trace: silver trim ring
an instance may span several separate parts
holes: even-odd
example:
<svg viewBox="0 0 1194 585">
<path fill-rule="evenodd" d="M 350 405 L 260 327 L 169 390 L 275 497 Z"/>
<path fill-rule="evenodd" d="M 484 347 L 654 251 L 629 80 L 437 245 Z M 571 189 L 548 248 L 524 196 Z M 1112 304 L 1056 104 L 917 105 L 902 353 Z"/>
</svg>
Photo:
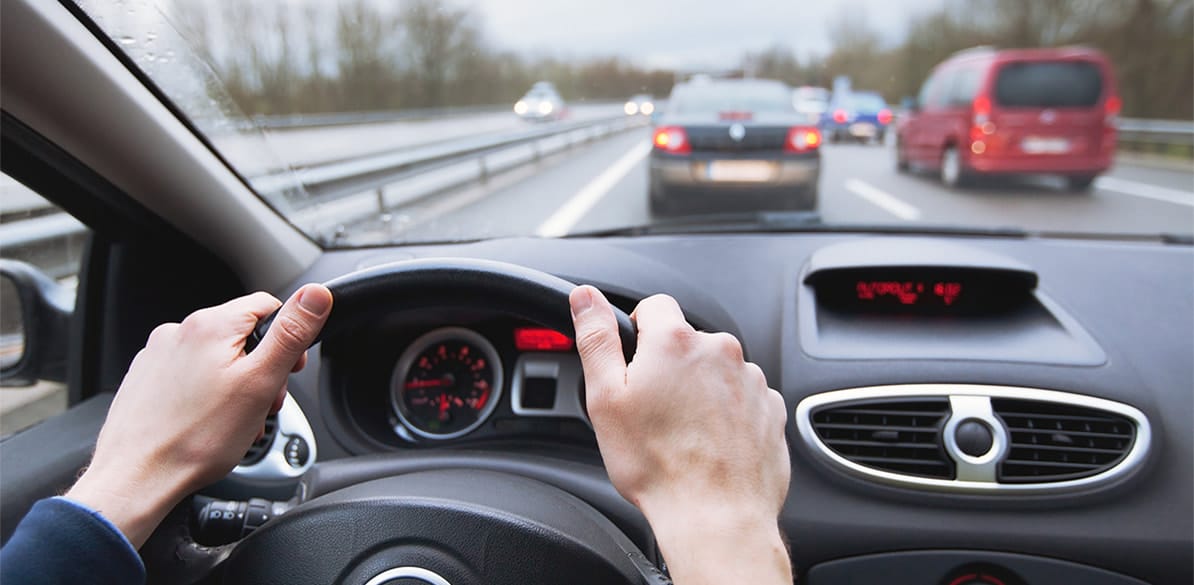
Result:
<svg viewBox="0 0 1194 585">
<path fill-rule="evenodd" d="M 446 327 L 431 331 L 414 340 L 403 353 L 397 363 L 391 377 L 390 400 L 393 411 L 405 429 L 423 438 L 438 440 L 457 438 L 469 433 L 481 426 L 494 411 L 501 398 L 504 380 L 501 358 L 494 346 L 483 336 L 472 330 L 460 327 Z M 418 355 L 433 344 L 447 340 L 464 341 L 476 346 L 490 362 L 494 374 L 491 393 L 489 401 L 477 416 L 477 420 L 463 429 L 449 433 L 434 433 L 423 430 L 411 423 L 399 398 L 402 383 Z"/>
<path fill-rule="evenodd" d="M 451 585 L 448 581 L 439 575 L 429 570 L 418 567 L 410 567 L 408 566 L 389 569 L 380 573 L 369 580 L 365 585 L 382 585 L 396 579 L 405 578 L 421 579 L 429 585 Z"/>
<path fill-rule="evenodd" d="M 800 401 L 795 411 L 797 429 L 804 442 L 816 452 L 857 477 L 893 486 L 944 492 L 997 495 L 1002 493 L 1031 494 L 1079 490 L 1101 485 L 1125 476 L 1143 463 L 1151 445 L 1151 428 L 1147 418 L 1140 410 L 1118 402 L 1067 392 L 1031 388 L 965 384 L 906 384 L 855 388 L 815 394 Z M 1130 419 L 1136 428 L 1132 446 L 1119 463 L 1098 474 L 1078 479 L 1030 484 L 997 483 L 994 476 L 982 471 L 985 465 L 996 465 L 1004 457 L 1002 452 L 988 461 L 989 453 L 983 457 L 964 459 L 957 456 L 956 443 L 949 454 L 957 462 L 960 478 L 963 468 L 971 475 L 971 479 L 945 480 L 913 476 L 876 469 L 850 461 L 825 445 L 816 434 L 811 421 L 812 411 L 826 405 L 886 398 L 944 397 L 950 398 L 952 411 L 958 398 L 977 397 L 986 401 L 986 408 L 989 412 L 991 397 L 1059 403 L 1107 411 Z M 980 406 L 980 401 L 961 400 L 962 414 L 951 413 L 950 422 L 959 423 L 968 418 L 977 418 L 991 425 L 995 440 L 1003 443 L 1005 452 L 1009 442 L 1004 427 L 992 413 L 989 419 Z M 999 450 L 998 444 L 993 444 L 992 452 Z"/>
<path fill-rule="evenodd" d="M 989 397 L 983 396 L 967 396 L 951 395 L 950 400 L 951 414 L 943 428 L 943 438 L 946 450 L 955 462 L 956 474 L 958 480 L 993 482 L 997 481 L 998 464 L 1008 452 L 1009 438 L 1003 425 L 993 411 Z M 992 432 L 992 445 L 988 452 L 977 457 L 964 453 L 957 443 L 956 434 L 957 427 L 962 423 L 971 420 L 982 422 Z"/>
<path fill-rule="evenodd" d="M 279 480 L 299 477 L 313 466 L 317 458 L 317 447 L 313 431 L 301 408 L 292 396 L 287 392 L 281 409 L 277 414 L 277 432 L 265 455 L 258 462 L 248 465 L 237 465 L 231 473 L 233 476 L 252 479 Z M 296 468 L 290 465 L 286 458 L 285 451 L 287 443 L 294 437 L 302 438 L 307 444 L 309 452 L 306 464 Z"/>
</svg>

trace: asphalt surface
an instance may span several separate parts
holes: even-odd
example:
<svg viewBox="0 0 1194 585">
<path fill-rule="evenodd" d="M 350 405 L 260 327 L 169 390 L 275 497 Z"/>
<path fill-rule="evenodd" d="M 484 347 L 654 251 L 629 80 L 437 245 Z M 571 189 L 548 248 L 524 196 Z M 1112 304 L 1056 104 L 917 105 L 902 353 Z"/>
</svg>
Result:
<svg viewBox="0 0 1194 585">
<path fill-rule="evenodd" d="M 819 213 L 826 224 L 894 225 L 975 228 L 1013 228 L 1052 234 L 1194 235 L 1194 170 L 1164 170 L 1120 162 L 1086 193 L 1067 192 L 1059 178 L 1031 177 L 985 182 L 969 189 L 946 189 L 935 176 L 926 173 L 898 174 L 890 147 L 875 145 L 826 145 L 823 150 Z M 392 211 L 386 222 L 373 220 L 349 227 L 349 244 L 394 241 L 435 241 L 525 235 L 551 236 L 648 224 L 653 220 L 646 203 L 648 130 L 631 131 L 508 173 L 486 184 L 437 195 Z"/>
</svg>

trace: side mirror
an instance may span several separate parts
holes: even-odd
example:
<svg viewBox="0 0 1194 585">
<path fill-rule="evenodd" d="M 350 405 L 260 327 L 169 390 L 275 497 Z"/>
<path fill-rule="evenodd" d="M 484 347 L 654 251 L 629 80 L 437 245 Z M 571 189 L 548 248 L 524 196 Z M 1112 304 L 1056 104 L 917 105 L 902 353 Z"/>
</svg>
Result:
<svg viewBox="0 0 1194 585">
<path fill-rule="evenodd" d="M 919 105 L 915 97 L 906 97 L 901 98 L 901 109 L 907 112 L 914 113 L 919 111 Z"/>
<path fill-rule="evenodd" d="M 73 312 L 74 292 L 59 284 L 32 265 L 14 260 L 0 259 L 0 386 L 6 387 L 34 385 L 38 380 L 66 381 L 70 317 Z"/>
</svg>

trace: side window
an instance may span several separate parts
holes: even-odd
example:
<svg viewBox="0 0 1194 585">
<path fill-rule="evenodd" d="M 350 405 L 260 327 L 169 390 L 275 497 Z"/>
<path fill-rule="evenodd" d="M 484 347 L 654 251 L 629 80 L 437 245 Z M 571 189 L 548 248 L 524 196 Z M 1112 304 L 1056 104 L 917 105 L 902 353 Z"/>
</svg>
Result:
<svg viewBox="0 0 1194 585">
<path fill-rule="evenodd" d="M 951 107 L 968 107 L 973 101 L 977 93 L 981 77 L 981 70 L 974 68 L 960 69 L 953 77 L 953 81 L 949 93 L 948 105 Z"/>
<path fill-rule="evenodd" d="M 0 174 L 0 259 L 20 261 L 19 270 L 34 269 L 25 273 L 46 277 L 61 304 L 72 308 L 84 244 L 89 234 L 85 226 L 39 195 L 7 175 Z M 0 436 L 4 436 L 31 426 L 66 409 L 68 401 L 65 385 L 62 381 L 38 379 L 20 381 L 21 386 L 11 386 L 8 380 L 0 390 Z M 28 324 L 23 322 L 22 301 L 18 286 L 11 278 L 2 278 L 0 282 L 0 370 L 8 371 L 18 365 L 27 354 Z"/>
<path fill-rule="evenodd" d="M 922 88 L 918 101 L 923 109 L 928 110 L 938 110 L 945 106 L 948 93 L 954 75 L 953 71 L 947 70 L 940 70 L 932 75 Z"/>
<path fill-rule="evenodd" d="M 921 109 L 926 109 L 930 107 L 930 97 L 933 91 L 933 87 L 938 81 L 940 77 L 940 71 L 931 75 L 924 83 L 921 88 L 916 101 Z"/>
</svg>

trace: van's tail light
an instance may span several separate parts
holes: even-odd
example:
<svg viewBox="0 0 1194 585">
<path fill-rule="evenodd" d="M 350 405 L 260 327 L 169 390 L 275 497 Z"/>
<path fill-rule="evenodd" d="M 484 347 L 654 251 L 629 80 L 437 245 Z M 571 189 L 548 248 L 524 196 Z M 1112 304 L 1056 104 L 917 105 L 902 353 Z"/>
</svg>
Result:
<svg viewBox="0 0 1194 585">
<path fill-rule="evenodd" d="M 784 147 L 784 152 L 795 153 L 802 153 L 816 150 L 822 142 L 822 138 L 820 133 L 816 128 L 806 127 L 794 127 L 789 130 Z"/>
<path fill-rule="evenodd" d="M 1117 146 L 1117 122 L 1122 106 L 1122 100 L 1117 96 L 1108 96 L 1104 103 L 1104 114 L 1105 112 L 1102 146 L 1104 153 L 1109 154 L 1113 153 Z"/>
<path fill-rule="evenodd" d="M 887 109 L 882 109 L 877 113 L 877 118 L 880 124 L 887 125 L 892 121 L 893 117 L 891 110 Z"/>
<path fill-rule="evenodd" d="M 971 152 L 977 155 L 984 154 L 987 150 L 986 138 L 995 132 L 995 125 L 991 120 L 991 102 L 987 96 L 978 96 L 972 103 L 973 118 L 970 133 L 971 144 L 970 148 Z"/>
<path fill-rule="evenodd" d="M 1114 125 L 1120 113 L 1122 106 L 1122 100 L 1117 96 L 1110 96 L 1104 101 L 1105 120 L 1108 125 Z"/>
<path fill-rule="evenodd" d="M 990 121 L 991 107 L 991 102 L 989 98 L 985 96 L 979 96 L 974 100 L 972 105 L 973 117 L 973 126 L 980 127 Z"/>
<path fill-rule="evenodd" d="M 834 111 L 833 116 L 834 121 L 839 124 L 846 123 L 848 119 L 848 113 L 843 109 L 838 109 Z"/>
<path fill-rule="evenodd" d="M 656 129 L 653 138 L 653 144 L 655 148 L 672 154 L 686 154 L 691 152 L 691 147 L 688 140 L 687 134 L 683 128 L 674 126 L 663 126 Z"/>
</svg>

